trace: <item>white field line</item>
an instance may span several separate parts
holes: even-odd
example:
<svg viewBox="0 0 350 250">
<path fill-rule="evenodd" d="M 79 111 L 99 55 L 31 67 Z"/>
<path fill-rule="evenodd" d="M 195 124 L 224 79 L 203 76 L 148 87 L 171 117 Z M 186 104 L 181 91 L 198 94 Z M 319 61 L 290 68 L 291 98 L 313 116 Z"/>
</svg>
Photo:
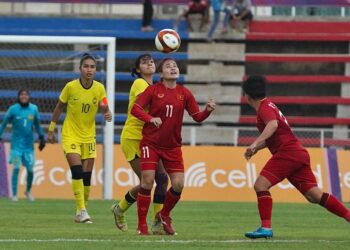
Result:
<svg viewBox="0 0 350 250">
<path fill-rule="evenodd" d="M 54 239 L 0 239 L 0 243 L 44 243 L 67 242 L 73 242 L 109 243 L 107 242 L 116 243 L 124 242 L 127 243 L 155 243 L 178 244 L 189 244 L 193 243 L 202 244 L 216 244 L 221 243 L 225 244 L 244 243 L 293 243 L 297 244 L 306 243 L 350 243 L 350 240 L 305 240 L 301 239 L 289 240 L 276 240 L 272 239 L 264 240 L 266 239 L 252 240 L 247 239 L 245 240 L 185 240 L 136 240 L 98 239 L 79 239 L 59 238 Z"/>
</svg>

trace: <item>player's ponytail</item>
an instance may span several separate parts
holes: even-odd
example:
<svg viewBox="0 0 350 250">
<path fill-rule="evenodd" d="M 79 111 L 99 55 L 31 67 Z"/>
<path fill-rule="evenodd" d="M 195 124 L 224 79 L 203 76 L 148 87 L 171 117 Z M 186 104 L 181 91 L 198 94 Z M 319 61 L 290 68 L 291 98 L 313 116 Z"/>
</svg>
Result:
<svg viewBox="0 0 350 250">
<path fill-rule="evenodd" d="M 131 76 L 135 78 L 140 78 L 141 76 L 141 75 L 138 71 L 137 73 L 137 69 L 135 67 L 131 69 Z"/>
<path fill-rule="evenodd" d="M 152 55 L 148 54 L 142 54 L 136 59 L 135 64 L 135 65 L 131 70 L 131 76 L 135 78 L 141 78 L 141 73 L 137 71 L 140 67 L 141 60 L 144 59 L 153 59 Z"/>
</svg>

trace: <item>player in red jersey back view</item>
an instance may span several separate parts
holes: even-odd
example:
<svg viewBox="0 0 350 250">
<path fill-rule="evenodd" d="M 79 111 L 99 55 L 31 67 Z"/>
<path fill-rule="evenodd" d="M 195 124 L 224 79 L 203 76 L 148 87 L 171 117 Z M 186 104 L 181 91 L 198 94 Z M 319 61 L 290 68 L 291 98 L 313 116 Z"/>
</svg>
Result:
<svg viewBox="0 0 350 250">
<path fill-rule="evenodd" d="M 321 191 L 318 187 L 316 179 L 310 167 L 310 158 L 308 153 L 297 138 L 293 133 L 286 119 L 276 105 L 271 102 L 266 96 L 266 79 L 262 76 L 250 76 L 243 82 L 243 90 L 249 105 L 255 109 L 257 114 L 257 128 L 261 134 L 247 149 L 244 156 L 248 160 L 260 150 L 266 147 L 270 150 L 272 156 L 262 170 L 254 185 L 258 201 L 258 208 L 261 220 L 261 226 L 255 231 L 246 233 L 245 236 L 249 238 L 268 238 L 273 236 L 271 223 L 272 207 L 272 198 L 269 189 L 286 178 L 300 193 L 304 195 L 309 202 L 319 204 L 335 215 L 339 216 L 350 222 L 350 211 L 339 201 L 332 195 Z"/>
<path fill-rule="evenodd" d="M 143 129 L 143 138 L 140 145 L 141 151 L 141 187 L 137 198 L 138 218 L 138 233 L 141 235 L 149 235 L 146 218 L 151 200 L 151 191 L 154 185 L 155 171 L 159 160 L 162 160 L 164 166 L 171 180 L 171 186 L 166 195 L 163 209 L 157 215 L 158 223 L 158 229 L 153 232 L 157 234 L 167 234 L 174 235 L 175 231 L 172 225 L 170 213 L 179 200 L 184 186 L 184 167 L 181 148 L 181 131 L 185 109 L 196 122 L 201 122 L 205 120 L 215 108 L 215 101 L 209 100 L 204 110 L 200 111 L 198 105 L 190 91 L 176 82 L 179 77 L 179 69 L 176 62 L 172 58 L 167 58 L 162 61 L 159 67 L 161 82 L 148 87 L 140 96 L 131 111 L 132 115 L 145 122 Z M 143 110 L 149 109 L 148 114 Z M 157 225 L 153 228 L 157 229 Z"/>
</svg>

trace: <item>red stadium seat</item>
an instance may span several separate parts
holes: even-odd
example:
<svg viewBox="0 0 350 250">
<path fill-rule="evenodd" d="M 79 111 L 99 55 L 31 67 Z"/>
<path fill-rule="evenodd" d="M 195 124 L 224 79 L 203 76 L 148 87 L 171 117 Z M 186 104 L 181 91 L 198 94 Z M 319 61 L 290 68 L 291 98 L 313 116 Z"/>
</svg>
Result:
<svg viewBox="0 0 350 250">
<path fill-rule="evenodd" d="M 350 147 L 350 141 L 349 139 L 345 139 L 343 140 L 339 139 L 325 138 L 324 141 L 324 146 L 328 147 L 329 146 L 349 147 Z M 321 144 L 320 138 L 299 138 L 303 145 L 307 147 L 319 147 Z M 238 144 L 241 145 L 249 145 L 255 141 L 256 139 L 256 137 L 250 136 L 242 136 L 238 138 Z"/>
<path fill-rule="evenodd" d="M 247 53 L 245 57 L 245 61 L 248 62 L 350 62 L 350 55 L 348 54 L 281 54 L 261 53 Z"/>
<path fill-rule="evenodd" d="M 338 75 L 266 75 L 269 84 L 280 83 L 313 83 L 317 84 L 322 83 L 350 83 L 350 76 Z"/>
<path fill-rule="evenodd" d="M 274 40 L 297 41 L 350 41 L 350 22 L 330 22 L 308 21 L 253 21 L 250 26 L 250 30 L 246 37 L 247 40 Z"/>
<path fill-rule="evenodd" d="M 321 96 L 323 97 L 317 96 L 272 96 L 268 98 L 276 104 L 324 104 L 328 105 L 333 104 L 337 105 L 338 104 L 349 105 L 350 103 L 350 98 L 344 98 L 337 96 Z M 245 98 L 243 97 L 242 96 L 241 101 L 242 105 L 247 103 Z"/>
<path fill-rule="evenodd" d="M 288 116 L 287 118 L 289 123 L 293 125 L 309 125 L 307 126 L 314 125 L 350 125 L 350 118 L 346 118 L 326 117 L 317 117 L 297 116 Z M 256 122 L 256 116 L 242 115 L 239 119 L 239 123 L 246 124 L 255 124 Z"/>
</svg>

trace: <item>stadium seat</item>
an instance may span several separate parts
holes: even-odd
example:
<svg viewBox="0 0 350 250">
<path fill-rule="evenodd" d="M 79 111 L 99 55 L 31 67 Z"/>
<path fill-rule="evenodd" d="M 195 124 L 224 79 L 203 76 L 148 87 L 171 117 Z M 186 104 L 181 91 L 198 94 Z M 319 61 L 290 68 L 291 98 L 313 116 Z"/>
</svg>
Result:
<svg viewBox="0 0 350 250">
<path fill-rule="evenodd" d="M 335 22 L 303 21 L 260 21 L 253 21 L 250 26 L 249 32 L 246 37 L 247 40 L 265 40 L 296 41 L 350 41 L 350 22 L 343 22 L 339 21 Z"/>
<path fill-rule="evenodd" d="M 350 125 L 350 118 L 346 118 L 326 117 L 315 117 L 309 116 L 311 117 L 303 116 L 288 116 L 288 122 L 293 125 L 304 125 L 308 126 L 313 125 Z M 245 116 L 240 116 L 239 121 L 239 123 L 246 124 L 255 124 L 256 122 L 256 116 L 243 115 Z"/>
</svg>

